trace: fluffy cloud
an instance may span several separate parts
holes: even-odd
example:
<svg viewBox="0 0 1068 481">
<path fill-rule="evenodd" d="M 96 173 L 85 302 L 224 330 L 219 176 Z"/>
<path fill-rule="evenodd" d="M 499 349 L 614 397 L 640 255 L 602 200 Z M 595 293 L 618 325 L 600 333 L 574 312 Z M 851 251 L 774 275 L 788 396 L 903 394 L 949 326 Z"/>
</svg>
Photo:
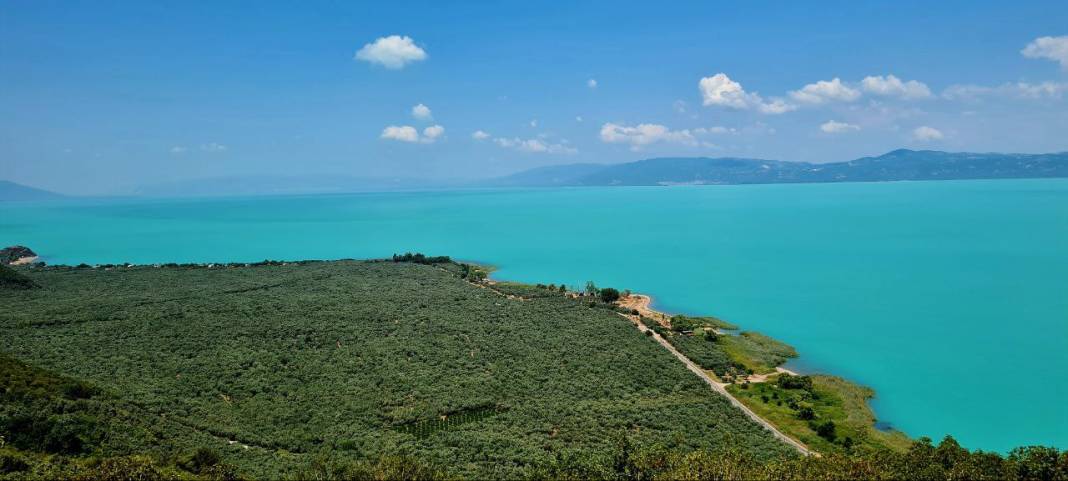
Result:
<svg viewBox="0 0 1068 481">
<path fill-rule="evenodd" d="M 203 144 L 199 147 L 202 151 L 211 152 L 224 152 L 228 150 L 228 146 L 214 142 L 210 142 L 212 143 Z"/>
<path fill-rule="evenodd" d="M 415 44 L 409 36 L 390 35 L 392 36 L 378 38 L 374 42 L 364 45 L 355 55 L 355 59 L 381 65 L 389 69 L 400 69 L 410 63 L 425 60 L 428 56 L 424 50 Z"/>
<path fill-rule="evenodd" d="M 699 88 L 704 106 L 713 106 L 730 108 L 740 110 L 754 109 L 766 114 L 780 114 L 796 109 L 796 106 L 791 105 L 780 99 L 774 99 L 770 102 L 765 102 L 757 92 L 750 93 L 745 91 L 741 84 L 732 80 L 725 73 L 718 73 L 710 77 L 704 77 L 699 82 Z"/>
<path fill-rule="evenodd" d="M 387 126 L 381 133 L 380 138 L 390 140 L 413 143 L 433 143 L 444 135 L 445 128 L 439 125 L 434 125 L 424 129 L 421 136 L 416 127 L 408 126 Z"/>
<path fill-rule="evenodd" d="M 1068 36 L 1061 36 L 1055 37 L 1048 36 L 1035 39 L 1022 50 L 1021 54 L 1029 58 L 1042 58 L 1052 60 L 1058 62 L 1063 69 L 1068 69 Z"/>
<path fill-rule="evenodd" d="M 612 123 L 605 123 L 600 130 L 600 137 L 603 142 L 610 143 L 622 143 L 629 144 L 633 150 L 637 150 L 646 145 L 659 142 L 674 143 L 680 143 L 686 145 L 697 145 L 697 140 L 689 130 L 672 131 L 665 126 L 657 124 L 640 124 L 636 126 L 625 126 Z"/>
<path fill-rule="evenodd" d="M 484 131 L 480 130 L 477 130 L 471 134 L 471 137 L 475 140 L 481 141 L 489 138 L 490 134 Z"/>
<path fill-rule="evenodd" d="M 572 154 L 577 153 L 577 149 L 571 147 L 563 143 L 553 143 L 540 139 L 502 138 L 495 138 L 494 142 L 501 147 L 514 149 L 522 152 L 535 153 L 560 154 Z"/>
<path fill-rule="evenodd" d="M 587 81 L 587 86 L 592 89 L 593 89 L 597 88 L 598 84 L 597 80 L 592 78 Z"/>
<path fill-rule="evenodd" d="M 862 95 L 859 91 L 848 86 L 843 83 L 837 77 L 829 81 L 820 81 L 806 85 L 798 90 L 790 92 L 790 96 L 796 101 L 809 104 L 821 104 L 826 102 L 835 101 L 851 102 L 856 100 Z"/>
<path fill-rule="evenodd" d="M 772 99 L 771 101 L 762 103 L 758 106 L 758 110 L 762 113 L 776 115 L 792 111 L 797 109 L 796 105 L 788 103 L 781 99 Z"/>
<path fill-rule="evenodd" d="M 413 107 L 411 111 L 413 117 L 419 120 L 432 120 L 432 114 L 431 109 L 424 104 L 420 103 Z"/>
<path fill-rule="evenodd" d="M 820 130 L 826 133 L 833 134 L 843 133 L 860 130 L 860 127 L 856 125 L 843 122 L 839 122 L 832 120 L 830 120 L 820 125 Z"/>
<path fill-rule="evenodd" d="M 726 107 L 737 109 L 747 109 L 754 105 L 760 103 L 760 96 L 746 92 L 740 83 L 733 81 L 725 73 L 718 73 L 710 77 L 704 77 L 699 82 L 699 89 L 702 95 L 703 105 Z"/>
<path fill-rule="evenodd" d="M 1047 81 L 1035 84 L 1025 82 L 1007 83 L 995 87 L 976 85 L 954 85 L 947 88 L 942 95 L 948 100 L 976 100 L 983 97 L 1028 99 L 1061 98 L 1065 92 L 1068 92 L 1068 83 Z"/>
<path fill-rule="evenodd" d="M 940 140 L 944 138 L 944 136 L 942 132 L 934 128 L 927 126 L 921 126 L 916 128 L 912 132 L 912 138 L 917 141 L 927 141 Z"/>
<path fill-rule="evenodd" d="M 864 91 L 877 95 L 898 97 L 904 99 L 912 99 L 927 98 L 931 96 L 931 92 L 926 84 L 913 80 L 903 81 L 892 74 L 885 76 L 868 76 L 862 80 L 861 85 Z"/>
<path fill-rule="evenodd" d="M 184 153 L 188 150 L 186 147 L 182 146 L 174 146 L 169 149 L 170 154 L 179 155 Z"/>
<path fill-rule="evenodd" d="M 391 126 L 386 127 L 381 133 L 380 138 L 405 142 L 419 142 L 419 133 L 413 126 Z"/>
<path fill-rule="evenodd" d="M 431 125 L 433 126 L 426 127 L 423 131 L 423 138 L 424 142 L 431 143 L 435 141 L 439 138 L 444 135 L 445 130 L 443 126 L 439 125 Z"/>
</svg>

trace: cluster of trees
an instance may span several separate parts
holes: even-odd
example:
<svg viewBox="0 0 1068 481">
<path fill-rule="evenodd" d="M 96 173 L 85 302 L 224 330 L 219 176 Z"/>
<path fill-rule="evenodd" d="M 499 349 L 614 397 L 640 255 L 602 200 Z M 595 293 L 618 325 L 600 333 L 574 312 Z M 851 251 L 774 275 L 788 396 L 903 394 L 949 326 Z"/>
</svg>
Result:
<svg viewBox="0 0 1068 481">
<path fill-rule="evenodd" d="M 450 256 L 426 256 L 421 253 L 415 253 L 407 252 L 403 255 L 393 254 L 392 259 L 393 262 L 407 262 L 419 264 L 445 264 L 452 263 Z"/>
<path fill-rule="evenodd" d="M 1006 456 L 991 452 L 971 451 L 961 447 L 952 437 L 948 436 L 935 446 L 929 438 L 921 438 L 903 451 L 883 450 L 858 451 L 851 453 L 829 453 L 822 456 L 788 456 L 770 460 L 757 458 L 741 449 L 727 447 L 686 452 L 657 446 L 637 448 L 625 439 L 618 442 L 612 456 L 597 458 L 581 455 L 557 454 L 551 461 L 537 467 L 529 478 L 568 480 L 685 480 L 689 481 L 718 480 L 891 480 L 921 480 L 937 481 L 989 479 L 993 480 L 1048 481 L 1068 479 L 1068 452 L 1049 447 L 1034 446 L 1014 449 Z"/>
<path fill-rule="evenodd" d="M 0 264 L 0 289 L 5 289 L 24 290 L 39 287 L 33 280 L 19 272 L 5 265 Z"/>
<path fill-rule="evenodd" d="M 592 281 L 587 281 L 583 293 L 587 296 L 597 298 L 606 303 L 613 303 L 620 299 L 622 295 L 619 290 L 610 287 L 606 288 L 600 288 Z"/>
</svg>

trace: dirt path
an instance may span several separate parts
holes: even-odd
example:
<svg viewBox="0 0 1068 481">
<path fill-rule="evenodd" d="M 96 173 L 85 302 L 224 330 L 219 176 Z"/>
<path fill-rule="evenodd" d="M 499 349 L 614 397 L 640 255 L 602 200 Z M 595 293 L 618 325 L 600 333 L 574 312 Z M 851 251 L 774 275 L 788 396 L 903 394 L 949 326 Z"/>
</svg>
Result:
<svg viewBox="0 0 1068 481">
<path fill-rule="evenodd" d="M 714 379 L 704 370 L 676 349 L 664 338 L 644 325 L 637 316 L 621 314 L 620 315 L 635 324 L 642 333 L 648 332 L 658 343 L 674 355 L 691 371 L 697 375 L 710 386 L 713 390 L 727 398 L 730 403 L 739 409 L 751 419 L 769 431 L 777 438 L 796 449 L 803 455 L 819 455 L 803 444 L 791 438 L 780 431 L 772 424 L 759 416 L 726 390 L 727 384 L 721 383 Z M 631 295 L 630 298 L 640 298 L 629 302 L 619 302 L 622 306 L 638 310 L 643 316 L 655 319 L 659 322 L 667 316 L 649 308 L 650 297 L 640 295 Z"/>
<path fill-rule="evenodd" d="M 819 455 L 803 444 L 791 438 L 780 431 L 773 425 L 759 416 L 726 390 L 726 384 L 720 383 L 709 375 L 703 369 L 677 350 L 667 340 L 643 324 L 638 316 L 619 313 L 620 315 L 635 324 L 642 333 L 648 332 L 657 342 L 674 355 L 690 370 L 697 375 L 715 391 L 728 399 L 730 403 L 739 409 L 752 420 L 771 432 L 774 436 L 797 450 L 804 455 Z M 618 301 L 621 306 L 630 309 L 635 309 L 643 316 L 653 319 L 665 326 L 670 324 L 670 316 L 655 310 L 651 309 L 651 297 L 639 294 L 632 294 Z M 477 283 L 467 281 L 472 285 L 490 290 L 502 296 L 512 299 L 530 300 L 506 294 L 492 287 L 493 282 Z M 781 368 L 776 368 L 782 372 L 790 372 Z M 765 380 L 765 376 L 756 382 L 761 382 Z"/>
</svg>

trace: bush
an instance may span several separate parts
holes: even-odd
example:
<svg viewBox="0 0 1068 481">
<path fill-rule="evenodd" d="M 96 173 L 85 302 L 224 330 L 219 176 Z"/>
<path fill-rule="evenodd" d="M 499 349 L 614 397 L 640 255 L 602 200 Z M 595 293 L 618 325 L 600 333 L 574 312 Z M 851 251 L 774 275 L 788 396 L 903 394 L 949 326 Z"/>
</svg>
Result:
<svg viewBox="0 0 1068 481">
<path fill-rule="evenodd" d="M 777 377 L 776 384 L 783 389 L 800 389 L 811 392 L 813 388 L 812 379 L 808 376 L 796 376 L 785 373 Z"/>
<path fill-rule="evenodd" d="M 836 424 L 832 421 L 827 421 L 817 424 L 815 427 L 816 434 L 821 437 L 831 442 L 835 441 L 836 435 Z"/>
<path fill-rule="evenodd" d="M 38 287 L 38 285 L 30 279 L 15 270 L 4 265 L 0 264 L 0 288 L 23 289 L 32 289 Z"/>
<path fill-rule="evenodd" d="M 616 301 L 620 298 L 620 294 L 618 290 L 614 288 L 602 288 L 599 292 L 602 301 L 607 303 L 611 303 Z"/>
<path fill-rule="evenodd" d="M 178 465 L 183 469 L 196 474 L 200 474 L 205 472 L 210 468 L 220 465 L 222 461 L 221 455 L 213 449 L 200 447 L 190 456 Z"/>
</svg>

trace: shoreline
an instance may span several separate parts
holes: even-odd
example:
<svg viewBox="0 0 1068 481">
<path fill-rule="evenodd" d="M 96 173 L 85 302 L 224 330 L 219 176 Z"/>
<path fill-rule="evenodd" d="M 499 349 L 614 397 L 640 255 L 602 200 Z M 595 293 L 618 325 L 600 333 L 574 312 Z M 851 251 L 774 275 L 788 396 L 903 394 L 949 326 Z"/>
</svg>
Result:
<svg viewBox="0 0 1068 481">
<path fill-rule="evenodd" d="M 8 265 L 14 266 L 23 265 L 27 265 L 31 264 L 35 262 L 39 259 L 39 256 L 25 256 L 27 257 L 22 257 L 13 261 Z"/>
<path fill-rule="evenodd" d="M 877 432 L 881 434 L 870 442 L 887 449 L 900 450 L 902 441 L 913 441 L 908 435 L 894 428 L 886 429 L 879 425 L 890 425 L 877 417 L 870 402 L 875 396 L 875 390 L 835 375 L 812 372 L 801 374 L 796 370 L 784 367 L 789 361 L 798 359 L 800 354 L 774 365 L 772 372 L 752 373 L 743 378 L 734 378 L 726 382 L 712 371 L 696 364 L 689 356 L 679 351 L 674 344 L 660 335 L 659 328 L 671 329 L 671 321 L 675 316 L 653 308 L 653 297 L 647 294 L 631 293 L 620 298 L 616 304 L 630 312 L 619 314 L 634 323 L 642 333 L 651 336 L 678 358 L 692 371 L 700 376 L 717 391 L 759 423 L 774 427 L 771 432 L 806 455 L 821 456 L 815 448 L 821 446 L 831 446 L 838 449 L 835 441 L 814 440 L 802 427 L 799 431 L 796 419 L 785 419 L 771 407 L 766 397 L 762 396 L 763 405 L 751 393 L 755 390 L 777 389 L 777 383 L 773 382 L 781 375 L 800 376 L 811 379 L 813 383 L 823 386 L 831 395 L 840 397 L 843 405 L 848 403 L 847 399 L 852 399 L 853 407 L 847 410 L 845 419 L 836 418 L 831 413 L 832 419 L 843 422 L 842 428 L 858 429 L 863 432 Z M 718 335 L 738 336 L 744 332 L 739 325 L 728 329 L 709 327 Z M 866 423 L 847 423 L 853 416 L 858 415 L 871 421 Z M 642 320 L 654 320 L 657 325 L 650 325 Z M 867 393 L 857 398 L 855 392 Z"/>
</svg>

